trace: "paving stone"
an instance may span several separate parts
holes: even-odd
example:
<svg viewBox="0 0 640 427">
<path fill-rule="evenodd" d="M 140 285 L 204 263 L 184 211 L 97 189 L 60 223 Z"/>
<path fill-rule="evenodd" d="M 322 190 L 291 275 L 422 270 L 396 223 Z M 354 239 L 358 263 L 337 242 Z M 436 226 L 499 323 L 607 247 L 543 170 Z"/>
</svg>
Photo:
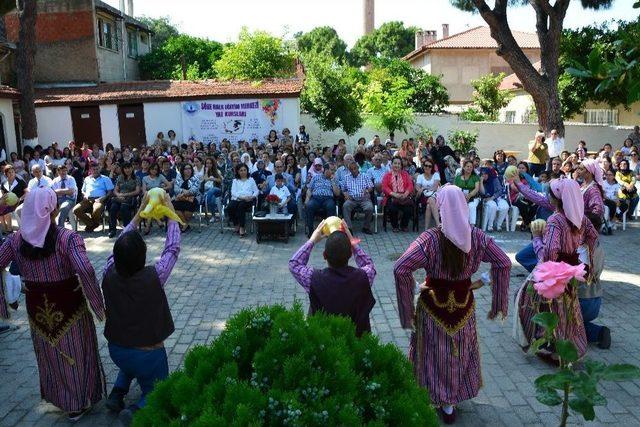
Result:
<svg viewBox="0 0 640 427">
<path fill-rule="evenodd" d="M 196 345 L 209 343 L 219 335 L 229 317 L 246 307 L 276 303 L 291 306 L 298 300 L 307 310 L 309 297 L 288 273 L 287 260 L 304 241 L 300 233 L 288 243 L 268 242 L 259 245 L 252 239 L 241 240 L 229 232 L 220 235 L 218 227 L 207 227 L 199 234 L 195 232 L 184 234 L 180 258 L 165 288 L 175 322 L 176 332 L 165 341 L 171 371 L 180 368 L 189 349 Z M 514 306 L 509 307 L 509 316 L 505 322 L 486 320 L 491 301 L 490 289 L 484 288 L 476 293 L 478 326 L 484 387 L 477 398 L 460 405 L 457 426 L 558 426 L 560 407 L 551 408 L 536 402 L 533 382 L 537 376 L 554 371 L 534 357 L 523 354 L 511 337 Z M 607 257 L 603 274 L 604 300 L 598 322 L 612 328 L 612 348 L 606 351 L 590 345 L 587 357 L 607 363 L 630 363 L 640 366 L 640 318 L 636 315 L 640 302 L 640 264 L 629 262 L 629 254 L 639 253 L 640 227 L 632 222 L 627 231 L 600 238 Z M 0 337 L 0 426 L 26 425 L 31 426 L 68 425 L 65 415 L 51 405 L 40 401 L 37 369 L 23 300 L 11 323 L 19 329 Z M 380 233 L 375 236 L 362 236 L 362 247 L 373 257 L 378 273 L 372 290 L 377 301 L 371 316 L 372 327 L 383 342 L 395 343 L 406 355 L 410 334 L 399 326 L 391 255 L 401 254 L 416 237 L 414 233 Z M 628 382 L 604 382 L 601 389 L 609 404 L 596 409 L 596 421 L 587 424 L 577 416 L 570 417 L 570 425 L 640 425 L 640 380 Z M 85 236 L 88 253 L 96 271 L 101 271 L 114 243 L 103 235 Z M 83 426 L 119 426 L 119 421 L 101 403 L 77 425 Z M 527 243 L 528 234 L 518 232 L 494 234 L 495 238 L 513 260 L 516 252 Z M 109 358 L 107 343 L 103 336 L 103 324 L 97 324 L 100 353 L 104 364 L 108 387 L 112 385 L 118 370 Z M 159 255 L 164 239 L 157 230 L 147 240 L 149 261 Z M 510 286 L 510 303 L 524 278 L 525 270 L 514 262 Z M 324 266 L 321 249 L 312 253 L 310 264 L 320 267 Z M 140 395 L 135 384 L 127 400 L 132 404 Z M 488 264 L 483 264 L 479 272 L 488 271 Z"/>
</svg>

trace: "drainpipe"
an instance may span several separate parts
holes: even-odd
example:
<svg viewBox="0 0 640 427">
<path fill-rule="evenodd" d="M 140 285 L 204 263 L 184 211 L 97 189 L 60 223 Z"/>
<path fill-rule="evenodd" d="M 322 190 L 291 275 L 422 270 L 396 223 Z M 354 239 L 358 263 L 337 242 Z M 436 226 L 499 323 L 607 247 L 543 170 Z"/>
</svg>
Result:
<svg viewBox="0 0 640 427">
<path fill-rule="evenodd" d="M 127 34 L 126 25 L 125 2 L 124 0 L 120 0 L 120 11 L 122 15 L 121 20 L 122 18 L 122 31 L 121 29 L 122 45 L 123 73 L 123 81 L 127 81 L 127 55 L 126 48 L 127 50 L 126 42 L 126 38 Z"/>
</svg>

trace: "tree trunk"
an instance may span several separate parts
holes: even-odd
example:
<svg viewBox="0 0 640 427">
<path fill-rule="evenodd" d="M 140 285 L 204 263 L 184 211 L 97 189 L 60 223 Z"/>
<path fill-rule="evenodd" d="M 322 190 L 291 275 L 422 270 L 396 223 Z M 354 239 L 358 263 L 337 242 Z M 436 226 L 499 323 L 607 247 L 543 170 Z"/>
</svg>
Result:
<svg viewBox="0 0 640 427">
<path fill-rule="evenodd" d="M 36 30 L 37 0 L 20 0 L 19 23 L 19 38 L 17 46 L 17 86 L 21 93 L 20 102 L 20 110 L 23 142 L 28 145 L 33 145 L 37 144 L 37 125 L 34 101 L 34 71 L 36 48 Z"/>
<path fill-rule="evenodd" d="M 541 50 L 541 71 L 536 70 L 517 43 L 509 26 L 507 18 L 507 0 L 496 0 L 494 9 L 490 9 L 483 0 L 473 0 L 482 17 L 490 27 L 491 35 L 498 44 L 497 54 L 502 57 L 510 66 L 522 83 L 524 89 L 532 96 L 537 111 L 539 127 L 548 135 L 553 128 L 557 130 L 560 136 L 564 136 L 565 130 L 559 96 L 558 86 L 559 68 L 558 63 L 560 39 L 562 35 L 563 20 L 570 0 L 556 0 L 554 7 L 550 6 L 548 0 L 532 0 L 528 1 L 536 12 L 536 28 Z"/>
</svg>

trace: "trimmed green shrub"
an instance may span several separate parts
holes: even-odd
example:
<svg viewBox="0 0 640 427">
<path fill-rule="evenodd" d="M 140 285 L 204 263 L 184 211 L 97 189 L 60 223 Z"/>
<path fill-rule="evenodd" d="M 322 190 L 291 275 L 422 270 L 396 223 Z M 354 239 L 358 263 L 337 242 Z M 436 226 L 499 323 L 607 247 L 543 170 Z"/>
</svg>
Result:
<svg viewBox="0 0 640 427">
<path fill-rule="evenodd" d="M 146 407 L 135 414 L 134 426 L 260 426 L 402 425 L 407 426 L 438 426 L 436 414 L 429 402 L 428 393 L 416 383 L 411 364 L 398 348 L 391 344 L 381 345 L 376 336 L 369 334 L 357 339 L 354 325 L 347 318 L 319 314 L 306 318 L 299 303 L 293 309 L 275 306 L 246 309 L 232 317 L 219 337 L 208 346 L 197 346 L 187 354 L 183 369 L 172 373 L 166 380 L 159 383 L 148 397 Z"/>
</svg>

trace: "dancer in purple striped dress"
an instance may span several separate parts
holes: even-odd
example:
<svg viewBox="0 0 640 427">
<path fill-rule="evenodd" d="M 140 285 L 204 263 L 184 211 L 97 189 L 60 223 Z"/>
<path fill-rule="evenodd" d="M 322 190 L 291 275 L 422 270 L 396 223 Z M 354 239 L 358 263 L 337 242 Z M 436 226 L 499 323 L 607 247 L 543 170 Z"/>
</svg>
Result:
<svg viewBox="0 0 640 427">
<path fill-rule="evenodd" d="M 585 205 L 579 184 L 571 179 L 557 179 L 550 182 L 549 200 L 550 204 L 555 207 L 555 213 L 548 219 L 544 233 L 532 230 L 533 236 L 533 247 L 539 262 L 554 261 L 562 261 L 575 266 L 580 263 L 578 249 L 582 244 L 587 246 L 590 259 L 588 265 L 594 265 L 592 255 L 597 244 L 598 234 L 592 223 L 585 215 Z M 577 296 L 573 293 L 570 297 L 571 305 L 570 309 L 574 321 L 568 323 L 561 298 L 553 300 L 550 310 L 558 315 L 560 319 L 558 328 L 559 338 L 571 340 L 576 345 L 580 358 L 586 353 L 587 341 L 583 319 Z M 518 293 L 516 298 L 521 329 L 524 336 L 520 336 L 520 326 L 516 327 L 516 336 L 522 345 L 526 347 L 543 334 L 542 328 L 530 321 L 537 312 L 535 306 L 542 301 L 540 296 L 536 293 L 530 295 L 526 290 L 531 281 L 527 279 Z M 538 354 L 547 360 L 553 356 L 544 350 Z M 589 276 L 594 276 L 592 271 Z"/>
<path fill-rule="evenodd" d="M 440 228 L 428 230 L 419 236 L 396 263 L 394 269 L 400 319 L 403 328 L 416 328 L 411 337 L 409 354 L 419 384 L 428 388 L 433 404 L 439 406 L 444 420 L 448 424 L 455 421 L 455 405 L 476 396 L 482 384 L 479 347 L 476 330 L 475 305 L 472 289 L 471 276 L 477 272 L 481 262 L 491 263 L 492 291 L 492 306 L 488 316 L 491 320 L 500 314 L 503 318 L 507 315 L 509 278 L 511 263 L 508 257 L 493 240 L 478 229 L 468 224 L 468 206 L 462 191 L 457 187 L 447 184 L 437 192 L 437 202 L 442 223 Z M 413 271 L 424 269 L 427 279 L 419 298 L 417 308 L 414 308 L 414 282 Z"/>
<path fill-rule="evenodd" d="M 55 220 L 58 212 L 56 194 L 50 188 L 39 188 L 31 191 L 26 198 L 22 212 L 22 221 L 20 230 L 6 241 L 0 249 L 0 269 L 4 269 L 12 260 L 17 262 L 26 286 L 26 304 L 40 377 L 40 389 L 42 398 L 67 412 L 71 421 L 77 421 L 94 404 L 101 400 L 105 392 L 103 371 L 99 356 L 94 322 L 86 301 L 99 320 L 104 320 L 104 307 L 101 293 L 93 267 L 87 257 L 83 240 L 77 233 L 57 226 Z M 0 317 L 7 318 L 8 314 L 3 304 L 0 304 Z M 3 290 L 0 285 L 0 300 L 4 299 Z"/>
</svg>

